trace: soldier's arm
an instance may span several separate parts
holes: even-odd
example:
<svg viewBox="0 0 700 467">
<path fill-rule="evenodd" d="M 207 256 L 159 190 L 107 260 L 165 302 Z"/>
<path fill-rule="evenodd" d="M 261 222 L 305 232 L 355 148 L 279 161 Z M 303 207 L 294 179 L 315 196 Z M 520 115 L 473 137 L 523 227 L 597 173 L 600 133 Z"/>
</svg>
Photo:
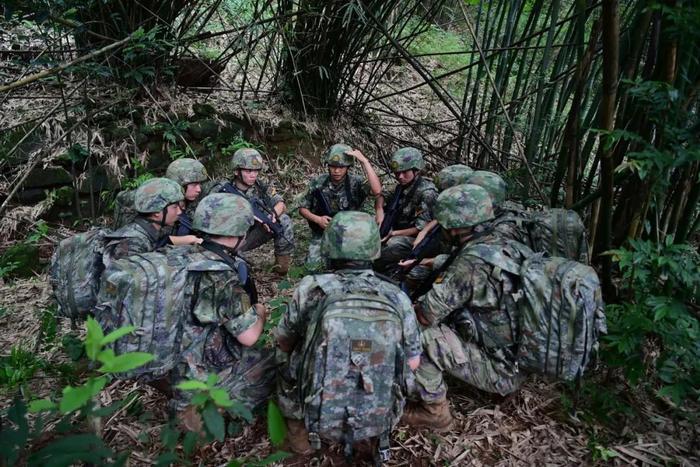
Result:
<svg viewBox="0 0 700 467">
<path fill-rule="evenodd" d="M 304 311 L 307 306 L 307 290 L 313 285 L 313 278 L 307 275 L 299 284 L 295 290 L 292 299 L 287 305 L 283 316 L 274 332 L 278 346 L 283 352 L 288 353 L 292 351 L 298 342 L 303 336 L 303 330 L 301 324 L 304 319 Z"/>
<path fill-rule="evenodd" d="M 254 307 L 257 318 L 253 325 L 236 336 L 236 338 L 243 346 L 249 347 L 255 344 L 261 335 L 264 329 L 264 325 L 267 314 L 264 305 L 260 304 L 256 304 L 252 306 Z"/>
<path fill-rule="evenodd" d="M 420 357 L 422 350 L 420 339 L 420 335 L 416 321 L 416 316 L 414 315 L 410 300 L 405 294 L 402 293 L 398 300 L 402 308 L 403 314 L 402 324 L 404 339 L 404 352 L 407 358 L 408 364 L 411 369 L 415 371 L 420 364 Z"/>
<path fill-rule="evenodd" d="M 475 279 L 475 272 L 472 263 L 466 258 L 457 258 L 443 274 L 437 279 L 428 293 L 421 298 L 417 304 L 417 314 L 419 319 L 425 319 L 424 325 L 432 325 L 439 324 L 453 311 L 470 303 Z"/>
<path fill-rule="evenodd" d="M 422 191 L 421 195 L 419 211 L 418 215 L 416 216 L 415 225 L 417 229 L 423 231 L 433 219 L 433 208 L 437 198 L 438 194 L 437 190 L 431 187 Z"/>
<path fill-rule="evenodd" d="M 352 151 L 348 151 L 345 153 L 356 158 L 361 165 L 366 176 L 369 184 L 371 194 L 376 198 L 381 196 L 381 182 L 367 157 L 358 149 L 353 149 Z"/>
</svg>

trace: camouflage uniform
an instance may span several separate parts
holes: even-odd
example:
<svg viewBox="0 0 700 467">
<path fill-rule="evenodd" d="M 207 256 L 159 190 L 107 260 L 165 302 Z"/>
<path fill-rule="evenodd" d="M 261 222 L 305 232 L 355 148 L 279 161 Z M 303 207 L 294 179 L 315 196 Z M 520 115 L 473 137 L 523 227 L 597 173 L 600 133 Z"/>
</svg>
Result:
<svg viewBox="0 0 700 467">
<path fill-rule="evenodd" d="M 246 240 L 239 251 L 243 252 L 255 249 L 273 238 L 274 244 L 274 252 L 276 256 L 291 256 L 294 250 L 294 238 L 293 225 L 290 217 L 286 212 L 278 217 L 278 221 L 283 230 L 282 235 L 276 236 L 269 232 L 259 223 L 255 223 L 248 232 Z M 283 201 L 282 196 L 278 193 L 273 185 L 256 180 L 255 184 L 246 190 L 241 189 L 236 185 L 239 191 L 249 200 L 258 199 L 268 211 L 274 212 L 274 206 Z M 233 157 L 232 166 L 234 170 L 242 169 L 263 170 L 265 166 L 261 155 L 257 150 L 250 148 L 238 149 Z M 218 181 L 210 188 L 209 193 L 217 193 L 222 191 L 227 183 L 233 184 L 236 182 Z"/>
<path fill-rule="evenodd" d="M 174 181 L 183 187 L 183 191 L 187 190 L 187 185 L 194 183 L 204 184 L 209 178 L 207 171 L 203 164 L 195 159 L 185 158 L 180 158 L 170 163 L 166 170 L 165 177 Z M 202 197 L 203 191 L 196 200 L 190 201 L 185 198 L 183 212 L 179 217 L 179 221 L 172 230 L 172 234 L 180 236 L 190 234 L 191 232 L 187 225 L 191 223 L 197 204 Z"/>
<path fill-rule="evenodd" d="M 363 177 L 348 173 L 340 183 L 336 184 L 332 182 L 328 174 L 323 174 L 312 179 L 306 192 L 300 201 L 299 208 L 305 208 L 317 215 L 322 215 L 322 209 L 314 193 L 316 189 L 320 191 L 328 203 L 331 209 L 330 218 L 340 211 L 360 210 L 371 192 L 368 181 Z M 323 161 L 326 165 L 332 166 L 351 167 L 353 163 L 353 158 L 343 153 L 352 149 L 348 145 L 335 144 L 324 154 Z M 321 241 L 323 232 L 316 228 L 312 228 L 311 236 L 306 263 L 313 264 L 321 264 L 324 260 L 321 254 Z"/>
<path fill-rule="evenodd" d="M 515 362 L 515 338 L 517 331 L 513 308 L 506 305 L 512 303 L 515 290 L 514 275 L 518 273 L 520 260 L 528 247 L 515 243 L 503 247 L 483 244 L 471 246 L 467 243 L 460 248 L 445 271 L 436 279 L 431 290 L 419 300 L 419 305 L 431 326 L 422 331 L 423 358 L 416 374 L 416 381 L 421 399 L 428 403 L 444 399 L 446 392 L 443 371 L 482 390 L 503 395 L 514 392 L 522 381 Z M 493 218 L 493 210 L 488 194 L 483 188 L 472 185 L 459 185 L 443 192 L 437 200 L 436 217 L 443 228 L 469 228 Z M 488 262 L 483 258 L 494 258 Z M 497 268 L 493 263 L 502 265 Z"/>
<path fill-rule="evenodd" d="M 174 181 L 164 178 L 155 178 L 146 181 L 137 189 L 134 195 L 134 209 L 139 215 L 132 223 L 128 224 L 105 237 L 104 263 L 107 267 L 110 261 L 119 259 L 134 254 L 152 251 L 167 244 L 169 229 L 157 229 L 152 222 L 143 216 L 161 211 L 165 216 L 165 210 L 171 204 L 179 202 L 184 199 L 181 187 Z"/>
<path fill-rule="evenodd" d="M 399 204 L 400 211 L 391 230 L 401 230 L 414 227 L 421 231 L 433 218 L 433 206 L 438 195 L 437 189 L 432 182 L 416 174 L 415 179 L 407 186 L 403 187 L 403 198 Z M 408 257 L 413 248 L 415 237 L 403 236 L 396 236 L 390 238 L 382 248 L 381 256 L 375 263 L 375 268 L 380 272 L 388 274 L 395 272 L 399 261 Z M 402 148 L 395 152 L 392 158 L 391 169 L 395 172 L 411 169 L 420 170 L 425 166 L 419 151 L 413 148 Z M 422 275 L 417 267 L 409 274 L 410 278 L 419 279 Z M 386 206 L 392 204 L 396 191 L 386 199 Z M 408 199 L 404 198 L 409 195 Z"/>
<path fill-rule="evenodd" d="M 301 419 L 302 415 L 296 379 L 303 356 L 300 353 L 310 318 L 323 302 L 325 297 L 335 291 L 358 290 L 376 291 L 378 295 L 385 297 L 394 304 L 401 315 L 404 340 L 404 351 L 407 359 L 419 356 L 421 352 L 417 324 L 410 300 L 398 287 L 376 276 L 370 268 L 370 261 L 378 256 L 380 247 L 378 229 L 372 217 L 365 213 L 355 212 L 347 212 L 335 217 L 324 233 L 322 247 L 324 256 L 334 260 L 361 261 L 366 267 L 342 269 L 329 274 L 310 275 L 304 278 L 296 288 L 292 300 L 276 330 L 277 336 L 296 345 L 280 372 L 278 383 L 278 394 L 281 410 L 288 419 Z"/>
</svg>

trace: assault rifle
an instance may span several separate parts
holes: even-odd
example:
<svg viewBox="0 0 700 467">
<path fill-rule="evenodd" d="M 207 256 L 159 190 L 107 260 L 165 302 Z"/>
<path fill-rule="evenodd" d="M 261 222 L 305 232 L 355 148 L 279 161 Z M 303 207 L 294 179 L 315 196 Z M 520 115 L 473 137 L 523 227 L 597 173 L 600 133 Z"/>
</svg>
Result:
<svg viewBox="0 0 700 467">
<path fill-rule="evenodd" d="M 254 215 L 258 219 L 264 224 L 268 226 L 272 232 L 274 236 L 283 236 L 284 230 L 278 220 L 273 221 L 272 218 L 273 213 L 256 197 L 248 197 L 233 184 L 228 182 L 222 186 L 222 192 L 238 195 L 249 201 Z"/>
<path fill-rule="evenodd" d="M 330 204 L 319 187 L 311 191 L 320 212 L 314 214 L 323 216 L 327 216 L 332 217 L 333 213 Z M 318 234 L 322 234 L 323 230 L 319 225 L 312 221 L 308 221 L 309 226 L 313 232 Z"/>
<path fill-rule="evenodd" d="M 403 282 L 413 268 L 419 265 L 422 260 L 432 253 L 440 240 L 442 229 L 439 225 L 435 225 L 428 233 L 411 251 L 406 260 L 415 260 L 412 264 L 404 268 L 400 268 L 392 277 L 402 283 L 402 290 L 403 288 Z"/>
<path fill-rule="evenodd" d="M 403 186 L 398 185 L 395 191 L 391 202 L 385 210 L 385 215 L 380 227 L 380 238 L 382 239 L 386 237 L 393 228 L 399 213 L 399 206 L 403 190 Z"/>
</svg>

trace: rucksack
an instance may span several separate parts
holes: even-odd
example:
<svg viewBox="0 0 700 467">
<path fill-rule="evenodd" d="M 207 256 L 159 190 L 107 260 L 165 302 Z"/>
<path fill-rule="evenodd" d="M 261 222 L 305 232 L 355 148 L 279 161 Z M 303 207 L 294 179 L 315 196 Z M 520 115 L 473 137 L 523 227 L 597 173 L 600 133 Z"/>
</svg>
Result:
<svg viewBox="0 0 700 467">
<path fill-rule="evenodd" d="M 585 264 L 589 264 L 587 233 L 586 227 L 577 212 L 571 210 L 557 208 L 540 211 L 529 211 L 519 208 L 511 202 L 506 210 L 491 223 L 497 234 L 502 224 L 511 223 L 517 232 L 514 239 L 527 245 L 535 252 L 545 253 L 552 257 L 562 257 L 577 261 Z"/>
<path fill-rule="evenodd" d="M 230 271 L 231 267 L 220 261 L 193 261 L 189 246 L 167 248 L 166 251 L 137 254 L 112 262 L 105 272 L 95 312 L 96 319 L 103 327 L 105 334 L 124 326 L 133 325 L 137 330 L 115 341 L 112 348 L 117 356 L 126 352 L 147 352 L 156 356 L 151 362 L 122 376 L 150 381 L 161 378 L 179 362 L 186 313 L 191 312 L 197 296 L 202 271 Z"/>
<path fill-rule="evenodd" d="M 136 190 L 125 190 L 118 193 L 115 199 L 114 205 L 113 220 L 112 228 L 116 230 L 134 221 L 137 215 L 137 213 L 134 207 L 134 201 Z"/>
<path fill-rule="evenodd" d="M 49 279 L 53 289 L 53 294 L 58 304 L 57 315 L 70 318 L 72 322 L 85 318 L 96 303 L 96 299 L 100 286 L 100 277 L 104 268 L 102 259 L 104 248 L 104 238 L 112 232 L 103 228 L 97 228 L 86 232 L 77 234 L 62 240 L 57 246 L 52 256 L 49 274 Z"/>
<path fill-rule="evenodd" d="M 549 258 L 540 253 L 526 259 L 521 268 L 521 296 L 518 302 L 518 317 L 520 332 L 517 361 L 521 370 L 542 374 L 565 380 L 573 380 L 582 376 L 597 349 L 599 334 L 605 332 L 605 320 L 601 289 L 597 274 L 591 267 L 578 262 L 558 257 Z"/>
<path fill-rule="evenodd" d="M 344 283 L 342 290 L 328 290 L 325 298 L 312 314 L 306 334 L 298 376 L 300 395 L 311 445 L 315 449 L 320 449 L 321 438 L 344 443 L 346 456 L 352 456 L 352 442 L 379 436 L 380 452 L 387 452 L 390 432 L 402 414 L 404 399 L 404 375 L 407 369 L 403 346 L 404 342 L 401 314 L 386 297 L 369 290 L 354 290 L 348 283 Z"/>
</svg>

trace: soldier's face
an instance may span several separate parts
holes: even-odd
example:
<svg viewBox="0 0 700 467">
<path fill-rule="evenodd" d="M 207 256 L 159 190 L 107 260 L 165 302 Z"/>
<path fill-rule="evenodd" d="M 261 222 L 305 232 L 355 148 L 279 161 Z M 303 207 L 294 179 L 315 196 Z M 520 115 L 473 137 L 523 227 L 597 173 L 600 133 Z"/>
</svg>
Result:
<svg viewBox="0 0 700 467">
<path fill-rule="evenodd" d="M 239 169 L 239 175 L 240 179 L 245 185 L 250 186 L 254 185 L 260 171 L 252 169 Z"/>
<path fill-rule="evenodd" d="M 328 172 L 331 179 L 334 183 L 340 182 L 344 178 L 348 171 L 348 167 L 336 166 L 328 166 Z"/>
<path fill-rule="evenodd" d="M 178 217 L 182 212 L 182 210 L 179 203 L 173 203 L 168 206 L 166 210 L 165 225 L 170 226 L 174 225 Z"/>
<path fill-rule="evenodd" d="M 186 185 L 185 190 L 185 197 L 187 201 L 192 201 L 196 200 L 199 195 L 200 195 L 202 190 L 201 183 L 197 182 L 195 183 L 191 183 Z"/>
<path fill-rule="evenodd" d="M 407 185 L 411 183 L 415 178 L 415 171 L 412 169 L 396 172 L 394 174 L 396 179 L 400 185 Z"/>
</svg>

